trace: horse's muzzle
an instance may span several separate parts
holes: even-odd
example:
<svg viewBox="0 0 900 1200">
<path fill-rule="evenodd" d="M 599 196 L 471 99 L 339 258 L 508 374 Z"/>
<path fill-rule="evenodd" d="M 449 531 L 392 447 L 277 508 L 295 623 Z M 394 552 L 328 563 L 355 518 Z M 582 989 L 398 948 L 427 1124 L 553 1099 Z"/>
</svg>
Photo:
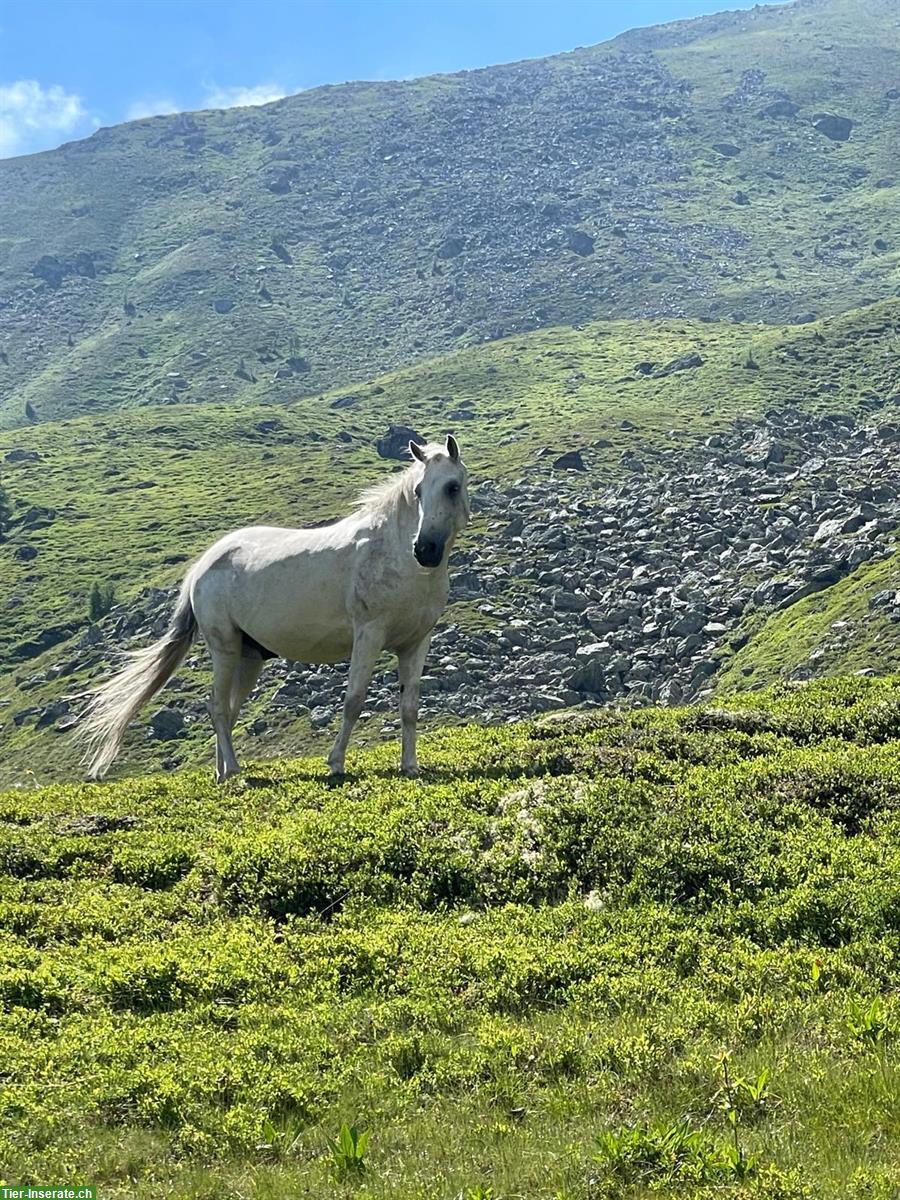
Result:
<svg viewBox="0 0 900 1200">
<path fill-rule="evenodd" d="M 429 538 L 415 540 L 413 549 L 416 560 L 422 567 L 433 568 L 439 566 L 443 558 L 445 546 L 445 541 Z"/>
</svg>

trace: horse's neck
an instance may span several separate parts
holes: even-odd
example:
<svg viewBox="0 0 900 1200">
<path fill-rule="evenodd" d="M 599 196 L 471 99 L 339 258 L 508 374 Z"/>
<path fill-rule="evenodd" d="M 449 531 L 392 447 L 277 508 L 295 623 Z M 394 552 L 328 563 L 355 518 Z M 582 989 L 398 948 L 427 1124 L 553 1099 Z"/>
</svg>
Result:
<svg viewBox="0 0 900 1200">
<path fill-rule="evenodd" d="M 418 525 L 418 504 L 399 488 L 396 496 L 392 496 L 390 503 L 363 510 L 360 514 L 362 525 L 372 528 L 381 528 L 388 535 L 393 531 L 401 538 L 414 535 Z"/>
</svg>

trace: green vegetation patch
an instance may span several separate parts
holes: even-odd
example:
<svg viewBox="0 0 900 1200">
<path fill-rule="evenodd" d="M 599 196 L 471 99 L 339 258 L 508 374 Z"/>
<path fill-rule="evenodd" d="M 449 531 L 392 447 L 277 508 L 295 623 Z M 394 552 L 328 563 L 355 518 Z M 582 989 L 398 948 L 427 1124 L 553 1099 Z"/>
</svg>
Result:
<svg viewBox="0 0 900 1200">
<path fill-rule="evenodd" d="M 895 553 L 881 561 L 864 564 L 844 580 L 775 614 L 755 614 L 745 624 L 746 643 L 725 659 L 716 684 L 720 695 L 743 689 L 764 687 L 805 670 L 819 674 L 861 671 L 891 672 L 900 668 L 900 624 L 889 617 L 886 606 L 878 606 L 877 596 L 900 589 L 900 557 Z"/>
<path fill-rule="evenodd" d="M 394 746 L 355 755 L 347 782 L 330 786 L 316 761 L 264 763 L 224 789 L 195 774 L 11 791 L 0 796 L 0 1159 L 8 1179 L 89 1178 L 109 1196 L 210 1196 L 239 1187 L 246 1196 L 541 1197 L 580 1200 L 665 1194 L 698 1197 L 889 1197 L 898 1185 L 897 967 L 900 902 L 900 680 L 842 679 L 685 710 L 578 711 L 501 729 L 460 728 L 425 738 L 423 782 L 400 780 L 393 772 Z"/>
</svg>

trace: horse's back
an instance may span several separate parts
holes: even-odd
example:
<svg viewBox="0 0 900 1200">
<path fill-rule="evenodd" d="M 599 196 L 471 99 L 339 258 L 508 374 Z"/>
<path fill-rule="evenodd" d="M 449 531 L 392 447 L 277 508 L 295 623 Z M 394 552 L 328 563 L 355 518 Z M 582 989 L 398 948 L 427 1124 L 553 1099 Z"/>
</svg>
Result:
<svg viewBox="0 0 900 1200">
<path fill-rule="evenodd" d="M 251 573 L 262 570 L 271 565 L 329 550 L 336 551 L 351 544 L 347 538 L 336 538 L 337 524 L 314 529 L 267 526 L 249 526 L 225 534 L 204 553 L 192 568 L 191 574 L 195 580 L 209 572 L 228 570 Z"/>
</svg>

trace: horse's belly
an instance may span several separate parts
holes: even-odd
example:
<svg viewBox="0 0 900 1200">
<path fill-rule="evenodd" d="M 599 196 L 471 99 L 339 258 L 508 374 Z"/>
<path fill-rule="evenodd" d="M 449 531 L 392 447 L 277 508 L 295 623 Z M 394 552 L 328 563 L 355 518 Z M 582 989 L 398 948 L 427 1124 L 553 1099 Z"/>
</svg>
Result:
<svg viewBox="0 0 900 1200">
<path fill-rule="evenodd" d="M 281 657 L 309 663 L 323 663 L 339 661 L 350 657 L 353 641 L 353 631 L 349 620 L 340 612 L 318 615 L 308 610 L 289 620 L 276 620 L 261 618 L 247 622 L 253 627 L 244 630 L 268 650 Z"/>
<path fill-rule="evenodd" d="M 307 629 L 303 631 L 292 631 L 272 639 L 277 643 L 266 647 L 281 657 L 301 662 L 312 663 L 330 663 L 350 659 L 353 641 L 351 630 L 342 630 L 316 631 Z"/>
</svg>

